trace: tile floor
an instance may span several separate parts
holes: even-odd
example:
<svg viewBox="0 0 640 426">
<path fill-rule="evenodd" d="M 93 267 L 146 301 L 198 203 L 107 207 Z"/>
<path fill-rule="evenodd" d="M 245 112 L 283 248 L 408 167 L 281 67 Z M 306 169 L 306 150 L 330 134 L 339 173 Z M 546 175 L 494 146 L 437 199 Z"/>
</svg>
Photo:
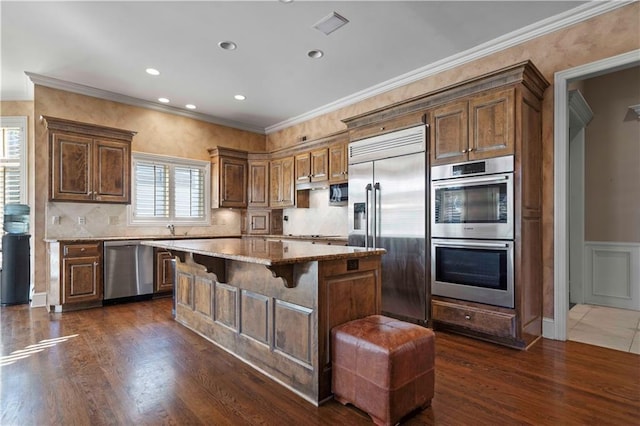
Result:
<svg viewBox="0 0 640 426">
<path fill-rule="evenodd" d="M 622 309 L 591 305 L 579 304 L 570 309 L 568 323 L 568 339 L 570 340 L 632 353 L 640 354 L 640 311 Z"/>
</svg>

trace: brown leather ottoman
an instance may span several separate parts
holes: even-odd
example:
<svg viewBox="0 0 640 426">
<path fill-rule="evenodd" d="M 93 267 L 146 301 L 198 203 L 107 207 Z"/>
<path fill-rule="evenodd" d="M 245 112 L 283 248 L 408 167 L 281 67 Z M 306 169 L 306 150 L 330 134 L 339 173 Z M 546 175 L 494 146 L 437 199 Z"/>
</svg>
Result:
<svg viewBox="0 0 640 426">
<path fill-rule="evenodd" d="M 433 331 L 427 328 L 379 315 L 373 315 L 334 327 L 331 332 L 332 372 L 332 389 L 335 399 L 343 404 L 350 403 L 368 413 L 376 425 L 394 425 L 404 416 L 418 408 L 425 408 L 429 406 L 434 395 L 434 371 L 435 341 Z"/>
</svg>

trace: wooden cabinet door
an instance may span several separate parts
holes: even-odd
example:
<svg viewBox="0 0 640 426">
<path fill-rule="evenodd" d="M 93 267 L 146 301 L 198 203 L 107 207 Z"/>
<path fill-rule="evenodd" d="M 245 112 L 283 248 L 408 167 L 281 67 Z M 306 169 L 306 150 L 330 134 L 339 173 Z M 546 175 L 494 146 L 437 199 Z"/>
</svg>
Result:
<svg viewBox="0 0 640 426">
<path fill-rule="evenodd" d="M 76 135 L 60 133 L 53 133 L 51 139 L 51 168 L 52 174 L 51 178 L 50 201 L 89 201 L 93 199 L 92 169 L 92 157 L 93 142 L 91 138 Z"/>
<path fill-rule="evenodd" d="M 294 157 L 287 157 L 282 160 L 282 202 L 281 207 L 293 207 L 295 204 L 295 192 L 294 169 Z"/>
<path fill-rule="evenodd" d="M 269 210 L 263 211 L 253 211 L 249 210 L 247 213 L 248 217 L 248 221 L 249 231 L 250 234 L 268 234 L 270 231 L 270 225 L 271 219 Z"/>
<path fill-rule="evenodd" d="M 258 161 L 249 161 L 248 166 L 249 170 L 248 193 L 248 207 L 269 207 L 269 178 L 269 162 L 266 160 L 260 160 Z"/>
<path fill-rule="evenodd" d="M 468 101 L 460 101 L 452 102 L 436 108 L 431 113 L 431 165 L 445 164 L 466 161 L 468 157 Z"/>
<path fill-rule="evenodd" d="M 329 182 L 340 182 L 348 180 L 348 157 L 347 155 L 348 143 L 340 143 L 329 147 L 328 156 L 329 154 Z"/>
<path fill-rule="evenodd" d="M 469 102 L 470 123 L 469 146 L 469 160 L 475 160 L 513 154 L 514 150 L 514 88 L 505 89 L 473 97 Z"/>
<path fill-rule="evenodd" d="M 328 180 L 328 148 L 316 150 L 310 153 L 311 165 L 311 182 L 322 182 Z"/>
<path fill-rule="evenodd" d="M 162 292 L 172 291 L 174 286 L 174 267 L 173 258 L 170 252 L 160 249 L 155 249 L 156 259 L 154 291 L 157 293 Z"/>
<path fill-rule="evenodd" d="M 303 183 L 311 182 L 311 158 L 310 153 L 306 153 L 302 154 L 295 155 L 295 184 Z"/>
<path fill-rule="evenodd" d="M 101 258 L 98 256 L 88 256 L 86 257 L 63 258 L 63 293 L 62 304 L 102 301 L 103 295 Z"/>
<path fill-rule="evenodd" d="M 273 207 L 280 206 L 282 201 L 282 160 L 281 159 L 277 160 L 270 161 L 270 171 L 269 169 L 270 177 L 270 186 L 269 190 L 270 196 L 270 205 Z"/>
<path fill-rule="evenodd" d="M 94 174 L 93 197 L 95 201 L 121 203 L 130 203 L 130 173 L 131 167 L 130 162 L 131 158 L 129 144 L 116 141 L 104 140 L 94 140 L 94 151 L 95 155 L 94 159 L 95 169 Z"/>
<path fill-rule="evenodd" d="M 222 157 L 220 160 L 220 178 L 219 182 L 220 188 L 220 207 L 247 207 L 247 161 L 239 159 Z"/>
<path fill-rule="evenodd" d="M 295 188 L 294 165 L 294 157 L 288 157 L 271 161 L 270 166 L 270 207 L 290 207 L 294 206 L 295 200 Z"/>
</svg>

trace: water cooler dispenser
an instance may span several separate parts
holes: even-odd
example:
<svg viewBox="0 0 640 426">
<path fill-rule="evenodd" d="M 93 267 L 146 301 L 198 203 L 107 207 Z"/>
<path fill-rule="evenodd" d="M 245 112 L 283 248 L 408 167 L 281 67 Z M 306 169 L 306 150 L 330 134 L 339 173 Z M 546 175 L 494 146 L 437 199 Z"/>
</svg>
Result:
<svg viewBox="0 0 640 426">
<path fill-rule="evenodd" d="M 30 295 L 30 252 L 29 217 L 29 206 L 18 204 L 5 204 L 4 227 L 5 233 L 2 238 L 2 268 L 0 276 L 0 304 L 4 306 L 29 303 Z"/>
</svg>

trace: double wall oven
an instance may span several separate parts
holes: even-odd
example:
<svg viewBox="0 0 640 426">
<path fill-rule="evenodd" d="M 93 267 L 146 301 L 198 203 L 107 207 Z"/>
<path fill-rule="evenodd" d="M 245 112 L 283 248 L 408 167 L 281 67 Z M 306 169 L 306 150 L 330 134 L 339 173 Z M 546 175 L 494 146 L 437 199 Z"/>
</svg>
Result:
<svg viewBox="0 0 640 426">
<path fill-rule="evenodd" d="M 447 297 L 510 308 L 514 308 L 514 156 L 505 156 L 485 160 L 432 167 L 431 172 L 431 271 L 432 295 Z"/>
</svg>

